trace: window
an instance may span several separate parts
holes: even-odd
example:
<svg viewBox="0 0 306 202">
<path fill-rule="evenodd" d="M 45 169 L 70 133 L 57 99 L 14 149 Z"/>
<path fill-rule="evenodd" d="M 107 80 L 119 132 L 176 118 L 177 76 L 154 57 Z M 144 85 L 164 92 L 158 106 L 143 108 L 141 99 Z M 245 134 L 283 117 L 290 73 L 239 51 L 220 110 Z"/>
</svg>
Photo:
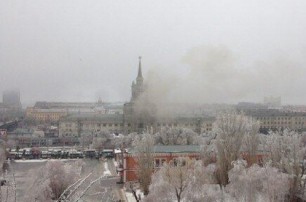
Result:
<svg viewBox="0 0 306 202">
<path fill-rule="evenodd" d="M 173 166 L 185 166 L 186 164 L 186 159 L 181 158 L 177 159 L 179 158 L 174 158 L 171 162 Z"/>
<path fill-rule="evenodd" d="M 166 159 L 162 158 L 156 158 L 158 159 L 154 159 L 154 167 L 158 167 L 157 168 L 162 166 L 166 161 Z"/>
<path fill-rule="evenodd" d="M 160 159 L 155 159 L 154 164 L 155 167 L 160 167 L 161 161 L 160 163 Z"/>
</svg>

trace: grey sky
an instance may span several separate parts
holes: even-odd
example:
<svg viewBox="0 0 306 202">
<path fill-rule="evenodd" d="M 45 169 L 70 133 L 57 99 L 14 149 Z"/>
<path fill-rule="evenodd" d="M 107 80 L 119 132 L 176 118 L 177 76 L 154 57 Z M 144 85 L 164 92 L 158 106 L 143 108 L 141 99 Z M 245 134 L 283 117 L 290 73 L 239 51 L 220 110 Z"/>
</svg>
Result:
<svg viewBox="0 0 306 202">
<path fill-rule="evenodd" d="M 137 73 L 138 56 L 143 55 L 143 70 L 145 78 L 152 78 L 151 83 L 156 83 L 157 88 L 165 88 L 168 96 L 180 101 L 217 102 L 262 101 L 263 96 L 282 96 L 283 102 L 293 104 L 305 104 L 306 69 L 305 65 L 306 51 L 306 0 L 236 0 L 170 1 L 160 0 L 148 1 L 56 0 L 0 0 L 0 68 L 1 72 L 0 91 L 19 87 L 23 103 L 32 103 L 38 100 L 63 101 L 96 101 L 100 95 L 104 101 L 125 101 L 130 99 L 130 86 Z M 166 93 L 164 89 L 160 93 Z"/>
</svg>

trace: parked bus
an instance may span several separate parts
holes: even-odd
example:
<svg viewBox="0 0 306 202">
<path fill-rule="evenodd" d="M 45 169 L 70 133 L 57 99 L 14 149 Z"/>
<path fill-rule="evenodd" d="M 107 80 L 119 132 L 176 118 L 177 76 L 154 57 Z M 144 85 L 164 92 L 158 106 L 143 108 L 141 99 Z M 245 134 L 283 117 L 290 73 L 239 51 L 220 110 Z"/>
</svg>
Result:
<svg viewBox="0 0 306 202">
<path fill-rule="evenodd" d="M 91 158 L 91 159 L 96 157 L 96 150 L 92 149 L 87 149 L 89 150 L 84 150 L 84 156 L 87 158 Z"/>
<path fill-rule="evenodd" d="M 110 158 L 114 158 L 114 151 L 111 149 L 104 149 L 100 152 L 99 157 Z"/>
</svg>

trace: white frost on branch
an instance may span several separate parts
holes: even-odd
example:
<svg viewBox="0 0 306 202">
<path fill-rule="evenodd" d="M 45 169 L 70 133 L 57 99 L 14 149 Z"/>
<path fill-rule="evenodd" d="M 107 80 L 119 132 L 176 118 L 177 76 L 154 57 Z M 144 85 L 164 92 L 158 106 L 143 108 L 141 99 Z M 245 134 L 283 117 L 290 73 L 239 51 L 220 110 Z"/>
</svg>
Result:
<svg viewBox="0 0 306 202">
<path fill-rule="evenodd" d="M 289 175 L 285 174 L 281 172 L 276 168 L 274 168 L 267 164 L 263 167 L 261 167 L 255 164 L 247 169 L 247 163 L 244 161 L 238 160 L 240 161 L 233 162 L 234 167 L 229 172 L 229 183 L 226 187 L 226 191 L 228 191 L 232 197 L 236 199 L 236 201 L 254 202 L 261 201 L 274 202 L 285 201 L 286 196 L 289 192 Z"/>
</svg>

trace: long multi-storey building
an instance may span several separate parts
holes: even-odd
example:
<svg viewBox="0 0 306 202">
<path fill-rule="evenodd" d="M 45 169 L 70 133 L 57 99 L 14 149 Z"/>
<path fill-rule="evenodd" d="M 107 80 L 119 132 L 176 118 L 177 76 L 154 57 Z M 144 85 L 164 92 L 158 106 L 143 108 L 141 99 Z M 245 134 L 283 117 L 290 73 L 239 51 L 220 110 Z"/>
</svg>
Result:
<svg viewBox="0 0 306 202">
<path fill-rule="evenodd" d="M 92 115 L 103 114 L 123 114 L 122 103 L 102 103 L 102 99 L 99 99 L 98 102 L 38 102 L 32 107 L 28 107 L 26 110 L 26 119 L 41 122 L 58 122 L 61 118 L 66 117 L 69 115 L 86 114 Z"/>
<path fill-rule="evenodd" d="M 40 122 L 51 122 L 55 123 L 55 122 L 59 121 L 60 118 L 63 117 L 67 116 L 67 111 L 63 109 L 45 109 L 30 107 L 29 106 L 26 110 L 26 119 L 35 121 Z"/>
<path fill-rule="evenodd" d="M 267 109 L 263 110 L 257 110 L 247 111 L 246 114 L 253 117 L 259 121 L 260 121 L 260 129 L 262 132 L 266 132 L 270 130 L 280 130 L 287 129 L 299 131 L 305 131 L 306 129 L 306 113 L 304 112 L 286 112 L 274 109 Z"/>
</svg>

